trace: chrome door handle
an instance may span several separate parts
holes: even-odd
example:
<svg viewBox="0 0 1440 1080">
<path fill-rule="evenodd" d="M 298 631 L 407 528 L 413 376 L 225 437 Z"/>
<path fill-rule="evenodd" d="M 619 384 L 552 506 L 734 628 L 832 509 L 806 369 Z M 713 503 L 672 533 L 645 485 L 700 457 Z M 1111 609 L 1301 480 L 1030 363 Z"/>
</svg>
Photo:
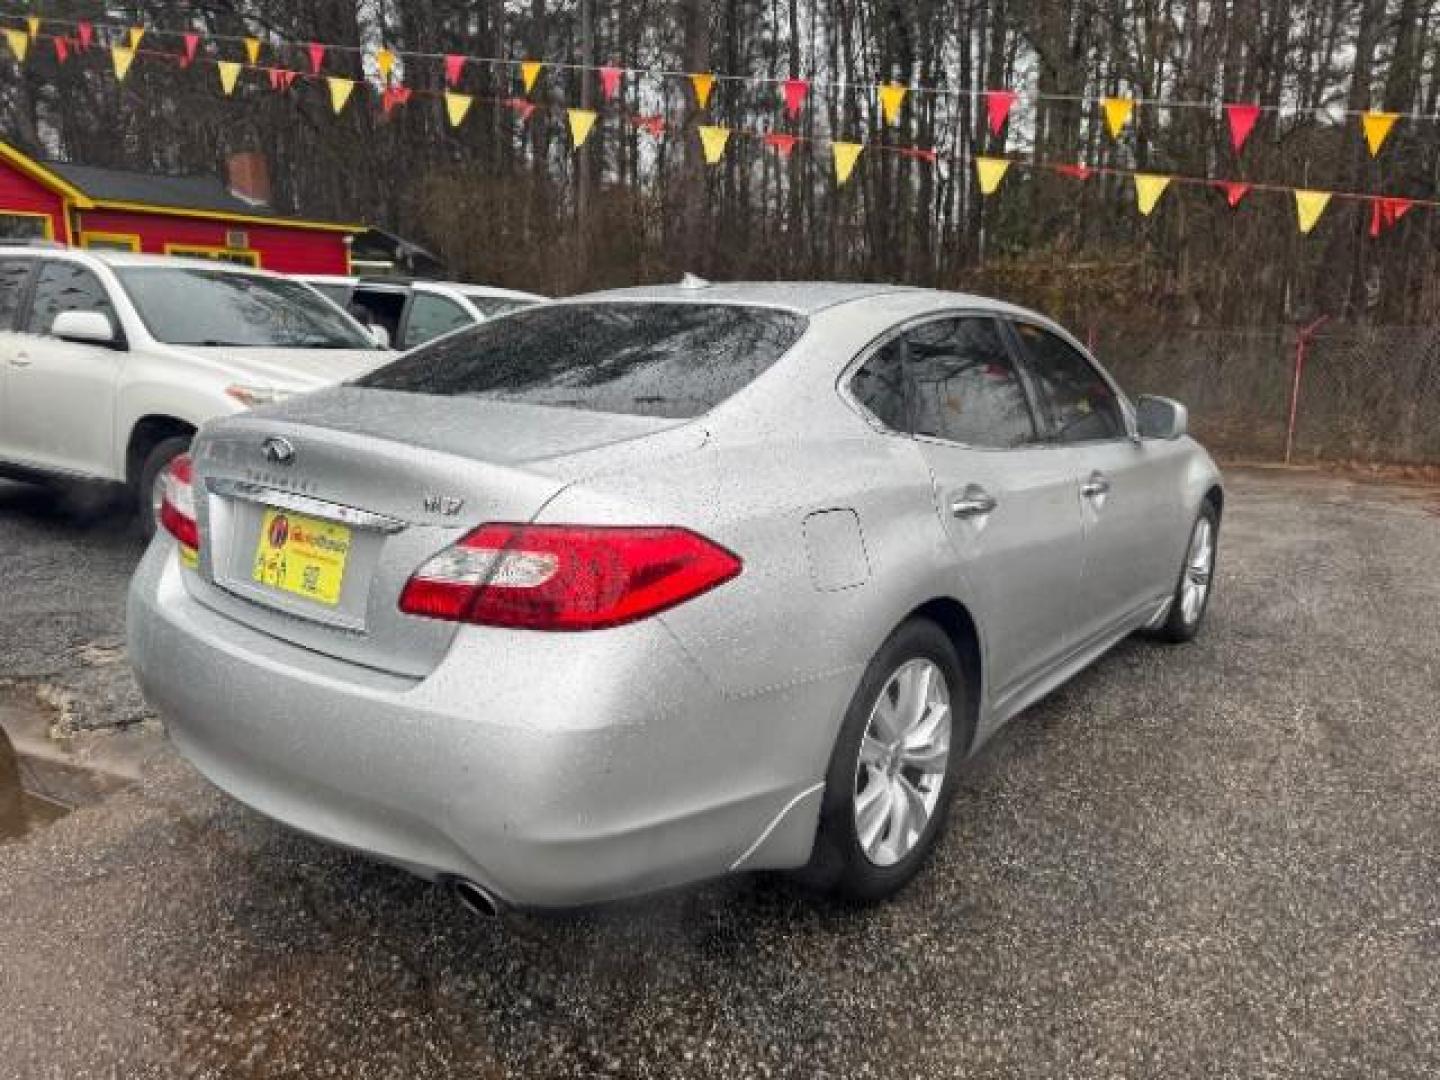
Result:
<svg viewBox="0 0 1440 1080">
<path fill-rule="evenodd" d="M 971 484 L 951 505 L 952 516 L 964 518 L 984 516 L 994 511 L 998 505 L 998 501 L 982 488 Z"/>
<path fill-rule="evenodd" d="M 1104 496 L 1110 492 L 1111 488 L 1110 482 L 1103 474 L 1096 472 L 1082 485 L 1081 492 L 1084 497 L 1093 499 Z"/>
</svg>

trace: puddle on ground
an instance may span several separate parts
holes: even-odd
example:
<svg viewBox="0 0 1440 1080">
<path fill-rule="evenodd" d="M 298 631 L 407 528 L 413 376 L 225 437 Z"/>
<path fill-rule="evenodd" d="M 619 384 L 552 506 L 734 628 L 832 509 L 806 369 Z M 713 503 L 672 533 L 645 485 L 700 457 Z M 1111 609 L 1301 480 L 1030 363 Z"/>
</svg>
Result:
<svg viewBox="0 0 1440 1080">
<path fill-rule="evenodd" d="M 83 754 L 48 737 L 51 713 L 31 688 L 0 687 L 0 844 L 17 840 L 49 824 L 78 807 L 96 803 L 133 783 L 139 774 L 131 775 L 129 769 L 98 768 L 87 759 L 94 754 Z"/>
</svg>

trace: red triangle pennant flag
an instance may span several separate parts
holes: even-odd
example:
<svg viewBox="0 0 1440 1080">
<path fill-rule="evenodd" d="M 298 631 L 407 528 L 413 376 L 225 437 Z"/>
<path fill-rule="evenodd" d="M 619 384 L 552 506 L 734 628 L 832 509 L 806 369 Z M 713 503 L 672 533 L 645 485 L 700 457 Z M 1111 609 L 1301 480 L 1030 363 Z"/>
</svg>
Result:
<svg viewBox="0 0 1440 1080">
<path fill-rule="evenodd" d="M 1056 166 L 1056 171 L 1065 176 L 1082 181 L 1088 179 L 1092 171 L 1089 166 L 1082 164 L 1064 164 Z"/>
<path fill-rule="evenodd" d="M 989 128 L 992 135 L 999 135 L 1005 124 L 1010 111 L 1018 96 L 1015 92 L 1006 90 L 984 92 L 986 104 Z"/>
<path fill-rule="evenodd" d="M 395 107 L 408 104 L 412 95 L 412 88 L 401 85 L 393 85 L 383 88 L 381 102 L 384 115 L 389 116 Z"/>
<path fill-rule="evenodd" d="M 63 63 L 68 59 L 69 50 L 66 37 L 57 34 L 53 39 L 53 44 L 56 57 L 59 63 Z"/>
<path fill-rule="evenodd" d="M 445 78 L 447 85 L 454 87 L 459 81 L 467 59 L 464 55 L 449 54 L 444 57 Z"/>
<path fill-rule="evenodd" d="M 1252 104 L 1225 104 L 1224 108 L 1228 123 L 1232 148 L 1236 153 L 1240 152 L 1253 129 L 1260 113 L 1260 106 Z"/>
<path fill-rule="evenodd" d="M 798 140 L 796 136 L 788 134 L 771 132 L 764 136 L 764 144 L 776 150 L 782 158 L 789 159 Z"/>
<path fill-rule="evenodd" d="M 508 100 L 508 105 L 517 115 L 522 123 L 528 120 L 536 108 L 535 104 L 527 99 L 522 97 L 513 97 Z"/>
<path fill-rule="evenodd" d="M 184 54 L 181 67 L 188 67 L 194 62 L 198 48 L 200 34 L 193 32 L 188 32 L 183 35 L 183 44 Z"/>
<path fill-rule="evenodd" d="M 91 23 L 87 21 L 79 21 L 76 27 L 78 40 L 80 49 L 84 51 L 89 49 L 93 38 L 93 27 Z"/>
<path fill-rule="evenodd" d="M 1376 237 L 1396 224 L 1413 205 L 1413 201 L 1409 199 L 1390 197 L 1383 197 L 1372 200 L 1372 210 L 1370 228 L 1370 236 Z"/>
<path fill-rule="evenodd" d="M 809 89 L 808 81 L 797 78 L 785 79 L 783 86 L 785 114 L 792 119 L 797 117 L 806 99 Z"/>
<path fill-rule="evenodd" d="M 282 92 L 290 89 L 298 75 L 297 71 L 286 69 L 272 68 L 267 70 L 272 91 Z"/>
<path fill-rule="evenodd" d="M 1232 182 L 1220 181 L 1219 186 L 1224 192 L 1228 205 L 1232 208 L 1237 207 L 1241 201 L 1251 190 L 1251 184 L 1247 182 Z"/>
<path fill-rule="evenodd" d="M 606 66 L 599 69 L 599 76 L 603 95 L 606 101 L 613 100 L 618 89 L 622 73 L 620 68 L 612 66 Z"/>
<path fill-rule="evenodd" d="M 646 132 L 653 138 L 659 139 L 665 132 L 665 121 L 663 117 L 658 115 L 637 115 L 632 117 L 632 122 L 635 127 Z"/>
<path fill-rule="evenodd" d="M 326 52 L 326 45 L 319 43 L 310 43 L 307 48 L 309 58 L 310 62 L 312 75 L 319 75 L 322 68 Z"/>
</svg>

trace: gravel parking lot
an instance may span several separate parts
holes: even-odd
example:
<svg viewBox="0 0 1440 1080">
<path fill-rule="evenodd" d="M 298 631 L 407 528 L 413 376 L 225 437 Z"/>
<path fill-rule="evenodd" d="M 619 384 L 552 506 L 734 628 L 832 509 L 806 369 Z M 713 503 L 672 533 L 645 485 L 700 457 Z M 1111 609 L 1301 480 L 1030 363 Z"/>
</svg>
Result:
<svg viewBox="0 0 1440 1080">
<path fill-rule="evenodd" d="M 145 783 L 0 849 L 0 1076 L 476 1077 L 1432 1076 L 1440 1071 L 1440 744 L 1440 489 L 1373 485 L 1317 473 L 1233 472 L 1212 621 L 1198 643 L 1177 649 L 1132 641 L 1016 722 L 972 765 L 935 863 L 899 900 L 869 912 L 832 907 L 773 879 L 743 879 L 571 916 L 474 919 L 439 889 L 291 834 L 220 796 L 169 751 L 159 753 Z M 71 516 L 37 493 L 0 486 L 0 664 L 15 693 L 43 685 L 78 727 L 135 721 L 144 715 L 119 656 L 124 580 L 140 549 L 111 518 Z"/>
</svg>

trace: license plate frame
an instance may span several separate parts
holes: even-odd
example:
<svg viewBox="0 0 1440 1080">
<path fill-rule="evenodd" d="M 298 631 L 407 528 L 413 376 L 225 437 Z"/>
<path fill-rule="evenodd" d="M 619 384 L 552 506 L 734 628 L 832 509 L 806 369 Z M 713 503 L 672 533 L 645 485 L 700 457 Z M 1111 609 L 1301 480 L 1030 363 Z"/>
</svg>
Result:
<svg viewBox="0 0 1440 1080">
<path fill-rule="evenodd" d="M 333 610 L 339 607 L 344 591 L 347 568 L 355 543 L 355 530 L 349 525 L 268 505 L 263 510 L 250 564 L 250 582 L 269 593 L 306 601 Z"/>
</svg>

